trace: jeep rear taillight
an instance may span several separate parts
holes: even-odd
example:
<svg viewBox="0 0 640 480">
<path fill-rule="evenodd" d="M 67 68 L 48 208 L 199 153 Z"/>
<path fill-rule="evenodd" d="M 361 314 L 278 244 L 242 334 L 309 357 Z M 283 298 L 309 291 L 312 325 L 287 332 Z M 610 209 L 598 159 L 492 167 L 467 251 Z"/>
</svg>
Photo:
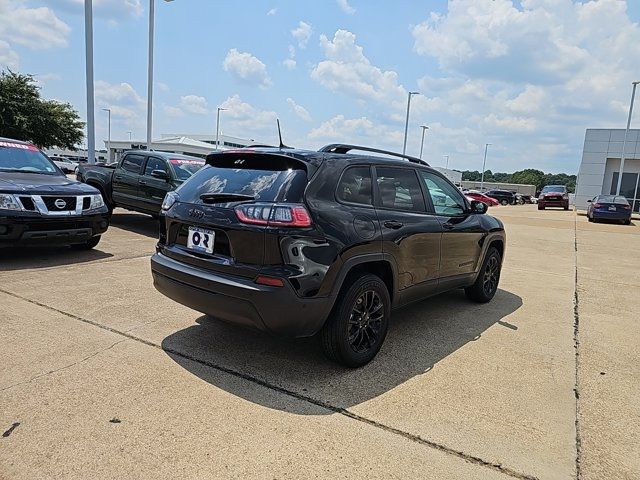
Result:
<svg viewBox="0 0 640 480">
<path fill-rule="evenodd" d="M 307 210 L 303 205 L 295 204 L 247 204 L 236 206 L 235 212 L 239 220 L 243 223 L 258 225 L 292 227 L 309 227 L 311 224 L 311 218 Z"/>
</svg>

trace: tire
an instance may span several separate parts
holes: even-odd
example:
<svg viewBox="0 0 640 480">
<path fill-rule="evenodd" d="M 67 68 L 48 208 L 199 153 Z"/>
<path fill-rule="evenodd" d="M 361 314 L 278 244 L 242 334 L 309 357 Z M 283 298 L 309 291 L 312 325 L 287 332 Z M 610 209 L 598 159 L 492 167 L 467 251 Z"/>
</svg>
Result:
<svg viewBox="0 0 640 480">
<path fill-rule="evenodd" d="M 378 276 L 371 274 L 365 274 L 353 282 L 341 292 L 331 313 L 321 332 L 322 345 L 325 354 L 329 359 L 346 367 L 353 368 L 364 366 L 374 358 L 380 349 L 387 333 L 391 309 L 391 302 L 389 293 L 385 284 Z M 366 317 L 357 314 L 358 310 L 365 313 Z M 371 318 L 376 318 L 372 323 Z"/>
<path fill-rule="evenodd" d="M 497 290 L 499 282 L 501 270 L 501 264 L 502 260 L 499 251 L 494 247 L 490 247 L 483 262 L 482 267 L 475 282 L 472 286 L 465 288 L 465 293 L 468 298 L 479 303 L 487 303 L 493 298 Z"/>
<path fill-rule="evenodd" d="M 501 205 L 505 206 L 509 204 L 509 202 L 505 199 L 504 199 L 500 201 Z"/>
<path fill-rule="evenodd" d="M 626 219 L 628 220 L 624 220 L 623 224 L 626 225 L 630 225 L 631 223 L 631 219 Z"/>
<path fill-rule="evenodd" d="M 591 216 L 590 218 L 587 214 L 588 222 L 593 222 L 594 220 Z"/>
<path fill-rule="evenodd" d="M 538 210 L 545 210 L 545 206 L 543 205 L 538 204 Z"/>
<path fill-rule="evenodd" d="M 91 238 L 86 242 L 81 244 L 75 244 L 71 245 L 71 248 L 75 250 L 90 250 L 97 246 L 101 239 L 101 235 L 98 235 Z"/>
<path fill-rule="evenodd" d="M 566 211 L 570 210 L 569 209 L 568 205 L 567 207 L 564 207 L 565 212 Z"/>
</svg>

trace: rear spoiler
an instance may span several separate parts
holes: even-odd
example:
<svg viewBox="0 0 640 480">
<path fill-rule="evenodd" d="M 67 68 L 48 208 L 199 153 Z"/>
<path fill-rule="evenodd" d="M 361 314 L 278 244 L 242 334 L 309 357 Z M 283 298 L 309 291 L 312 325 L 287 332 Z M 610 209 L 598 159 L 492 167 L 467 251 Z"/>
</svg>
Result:
<svg viewBox="0 0 640 480">
<path fill-rule="evenodd" d="M 308 163 L 285 153 L 273 152 L 254 150 L 250 148 L 245 148 L 241 149 L 228 150 L 209 153 L 206 158 L 206 164 L 212 166 L 220 168 L 245 168 L 261 170 L 266 169 L 284 170 L 289 169 L 303 169 L 309 171 L 311 165 Z"/>
</svg>

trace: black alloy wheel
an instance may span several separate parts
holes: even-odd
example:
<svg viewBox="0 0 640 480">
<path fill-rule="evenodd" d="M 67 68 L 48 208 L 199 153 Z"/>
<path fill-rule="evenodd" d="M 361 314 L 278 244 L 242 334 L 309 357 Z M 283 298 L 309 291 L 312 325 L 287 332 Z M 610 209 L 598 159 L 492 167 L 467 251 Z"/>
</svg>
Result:
<svg viewBox="0 0 640 480">
<path fill-rule="evenodd" d="M 493 298 L 497 292 L 500 278 L 502 259 L 498 250 L 494 247 L 490 247 L 487 252 L 480 271 L 473 285 L 465 288 L 465 293 L 469 299 L 481 303 L 489 302 Z"/>
<path fill-rule="evenodd" d="M 391 300 L 387 287 L 380 277 L 373 274 L 364 273 L 359 277 L 348 277 L 345 282 L 332 311 L 321 332 L 322 345 L 326 356 L 330 359 L 342 365 L 352 368 L 360 367 L 371 361 L 381 348 L 387 333 L 391 311 Z"/>
<path fill-rule="evenodd" d="M 348 335 L 348 341 L 352 349 L 357 353 L 362 353 L 372 348 L 378 342 L 384 318 L 384 306 L 378 293 L 374 290 L 367 290 L 359 296 L 353 305 L 350 317 L 348 321 L 349 328 Z"/>
</svg>

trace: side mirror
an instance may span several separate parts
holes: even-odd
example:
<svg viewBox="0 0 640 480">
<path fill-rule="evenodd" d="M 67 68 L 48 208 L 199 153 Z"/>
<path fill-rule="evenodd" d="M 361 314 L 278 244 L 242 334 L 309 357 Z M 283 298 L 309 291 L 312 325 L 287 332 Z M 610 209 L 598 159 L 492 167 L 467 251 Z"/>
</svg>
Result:
<svg viewBox="0 0 640 480">
<path fill-rule="evenodd" d="M 488 208 L 487 204 L 484 203 L 480 201 L 475 200 L 471 200 L 471 212 L 475 214 L 484 214 L 487 212 Z"/>
<path fill-rule="evenodd" d="M 588 201 L 587 199 L 587 203 L 592 203 L 592 201 L 590 198 Z"/>
<path fill-rule="evenodd" d="M 151 176 L 155 178 L 166 180 L 169 180 L 170 178 L 167 172 L 163 170 L 154 170 L 151 172 Z"/>
</svg>

